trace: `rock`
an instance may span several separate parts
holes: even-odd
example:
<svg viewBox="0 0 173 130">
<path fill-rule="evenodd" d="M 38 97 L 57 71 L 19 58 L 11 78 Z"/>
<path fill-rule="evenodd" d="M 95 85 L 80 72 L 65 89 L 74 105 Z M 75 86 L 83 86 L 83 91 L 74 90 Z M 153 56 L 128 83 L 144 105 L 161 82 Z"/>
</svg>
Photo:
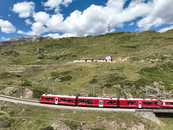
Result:
<svg viewBox="0 0 173 130">
<path fill-rule="evenodd" d="M 6 88 L 1 90 L 0 93 L 1 94 L 10 96 L 17 92 L 17 88 L 13 87 L 6 87 Z"/>
<path fill-rule="evenodd" d="M 139 116 L 144 118 L 145 119 L 149 120 L 155 123 L 160 126 L 162 125 L 162 122 L 156 117 L 154 113 L 150 112 L 138 112 L 134 114 L 138 117 L 139 117 Z"/>
<path fill-rule="evenodd" d="M 23 98 L 32 98 L 33 96 L 33 91 L 27 88 L 26 87 L 23 91 Z"/>
<path fill-rule="evenodd" d="M 6 120 L 1 120 L 0 118 L 0 128 L 7 128 L 11 126 L 11 125 L 10 121 Z"/>
<path fill-rule="evenodd" d="M 11 119 L 8 113 L 1 111 L 0 112 L 0 128 L 7 128 L 11 127 L 12 120 Z"/>
<path fill-rule="evenodd" d="M 53 130 L 72 130 L 62 121 L 58 121 L 56 122 L 55 122 L 50 126 L 53 127 Z"/>
<path fill-rule="evenodd" d="M 126 129 L 129 130 L 145 130 L 145 128 L 144 124 L 140 123 L 138 124 L 136 124 L 130 128 Z"/>
</svg>

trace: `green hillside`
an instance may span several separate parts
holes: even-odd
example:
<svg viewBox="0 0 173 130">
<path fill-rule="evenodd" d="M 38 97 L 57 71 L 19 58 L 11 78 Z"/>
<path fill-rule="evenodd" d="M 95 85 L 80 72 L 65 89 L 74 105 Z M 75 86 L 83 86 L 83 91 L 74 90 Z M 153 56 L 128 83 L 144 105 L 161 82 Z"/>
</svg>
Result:
<svg viewBox="0 0 173 130">
<path fill-rule="evenodd" d="M 63 94 L 74 95 L 78 94 L 83 95 L 98 95 L 102 96 L 106 95 L 126 97 L 147 97 L 153 95 L 160 97 L 171 96 L 170 93 L 173 87 L 173 64 L 172 60 L 173 52 L 173 32 L 164 33 L 156 33 L 152 32 L 136 33 L 115 33 L 96 37 L 74 38 L 69 38 L 56 40 L 50 39 L 45 39 L 35 42 L 30 41 L 13 43 L 13 45 L 0 46 L 0 87 L 1 89 L 12 86 L 33 89 L 35 97 L 39 97 L 40 94 L 45 93 Z M 73 60 L 84 58 L 92 58 L 97 59 L 108 55 L 111 55 L 116 63 L 73 63 Z M 123 59 L 127 59 L 124 62 Z"/>
<path fill-rule="evenodd" d="M 33 91 L 33 98 L 39 98 L 40 94 L 47 93 L 66 95 L 101 96 L 128 97 L 143 97 L 172 98 L 173 90 L 173 30 L 165 33 L 148 32 L 138 33 L 114 33 L 100 36 L 79 38 L 51 39 L 42 39 L 35 41 L 15 42 L 9 45 L 4 45 L 0 46 L 0 93 L 3 94 L 15 96 L 23 96 L 23 90 L 27 88 Z M 78 123 L 83 119 L 83 113 L 78 112 L 74 115 L 70 112 L 63 111 L 58 112 L 48 110 L 29 107 L 28 108 L 20 106 L 17 110 L 14 105 L 9 104 L 5 107 L 1 104 L 0 120 L 6 118 L 8 122 L 12 122 L 9 127 L 14 127 L 17 129 L 21 129 L 25 126 L 30 127 L 32 123 L 32 129 L 47 130 L 54 130 L 50 127 L 46 127 L 58 118 L 55 117 L 61 115 L 65 124 L 71 128 L 70 130 L 78 130 Z M 140 119 L 132 114 L 122 113 L 115 113 L 114 115 L 115 119 L 113 119 L 112 114 L 103 114 L 89 113 L 86 122 L 90 121 L 95 123 L 100 121 L 96 117 L 103 117 L 102 121 L 107 120 L 113 120 L 118 122 L 123 121 L 131 127 L 135 125 L 144 124 L 145 126 L 145 130 L 159 130 L 149 121 L 147 121 L 142 118 Z M 98 59 L 109 55 L 113 57 L 113 63 L 73 63 L 74 60 L 85 58 L 91 58 Z M 110 127 L 104 126 L 99 127 L 91 125 L 93 127 L 85 130 L 106 130 Z M 161 119 L 169 125 L 168 129 L 172 130 L 171 119 Z M 16 118 L 20 115 L 23 120 Z M 66 116 L 70 117 L 70 120 L 66 119 Z M 91 116 L 95 114 L 95 119 Z M 124 130 L 126 128 L 119 126 Z M 44 121 L 48 119 L 48 123 Z M 53 117 L 50 119 L 50 114 Z M 30 118 L 33 121 L 29 122 Z M 45 120 L 42 119 L 44 115 Z M 139 121 L 135 124 L 137 119 Z"/>
</svg>

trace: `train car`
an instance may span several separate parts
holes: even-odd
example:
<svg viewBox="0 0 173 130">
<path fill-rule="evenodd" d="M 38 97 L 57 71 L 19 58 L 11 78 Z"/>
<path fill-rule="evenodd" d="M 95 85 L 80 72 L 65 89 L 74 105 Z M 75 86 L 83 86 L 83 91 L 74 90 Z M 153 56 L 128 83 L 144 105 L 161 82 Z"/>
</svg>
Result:
<svg viewBox="0 0 173 130">
<path fill-rule="evenodd" d="M 166 109 L 173 109 L 173 99 L 171 100 L 162 100 L 162 104 L 161 108 Z"/>
<path fill-rule="evenodd" d="M 78 97 L 78 101 L 77 104 L 78 106 L 87 107 L 108 107 L 106 108 L 111 107 L 118 107 L 118 99 L 116 98 L 109 98 L 95 97 Z"/>
<path fill-rule="evenodd" d="M 146 108 L 151 109 L 158 109 L 162 107 L 162 101 L 157 99 L 144 99 L 142 102 L 142 108 L 145 108 L 148 109 Z"/>
<path fill-rule="evenodd" d="M 103 107 L 106 108 L 114 108 L 119 107 L 119 99 L 117 98 L 103 98 Z"/>
<path fill-rule="evenodd" d="M 75 96 L 58 96 L 57 99 L 57 103 L 54 104 L 67 105 L 76 106 L 77 104 L 77 97 Z"/>
<path fill-rule="evenodd" d="M 40 98 L 40 103 L 53 104 L 68 105 L 72 105 L 72 106 L 76 105 L 77 100 L 76 102 L 76 96 L 70 96 L 56 95 L 46 94 L 48 95 L 43 94 Z"/>
<path fill-rule="evenodd" d="M 55 104 L 55 100 L 57 97 L 53 95 L 49 94 L 48 95 L 44 94 L 40 97 L 40 103 L 53 104 Z"/>
<path fill-rule="evenodd" d="M 133 108 L 137 109 L 138 107 L 138 109 L 147 108 L 145 109 L 149 108 L 154 109 L 154 108 L 156 109 L 161 107 L 162 103 L 160 100 L 154 99 L 144 99 L 138 98 L 140 99 L 135 98 L 127 99 L 120 98 L 119 101 L 119 107 L 122 108 Z"/>
<path fill-rule="evenodd" d="M 103 107 L 103 101 L 101 97 L 78 97 L 77 104 L 78 106 L 85 107 Z"/>
<path fill-rule="evenodd" d="M 130 99 L 120 98 L 119 101 L 119 107 L 122 108 L 142 108 L 142 100 L 144 99 L 137 99 L 133 98 L 135 99 Z"/>
</svg>

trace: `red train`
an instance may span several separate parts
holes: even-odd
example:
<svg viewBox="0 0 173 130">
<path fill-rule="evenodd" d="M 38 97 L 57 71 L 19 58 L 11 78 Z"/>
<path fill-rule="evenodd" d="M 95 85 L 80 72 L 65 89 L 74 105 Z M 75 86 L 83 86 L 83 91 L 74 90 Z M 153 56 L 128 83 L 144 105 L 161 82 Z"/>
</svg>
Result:
<svg viewBox="0 0 173 130">
<path fill-rule="evenodd" d="M 40 98 L 40 103 L 49 104 L 66 105 L 74 106 L 89 107 L 95 107 L 112 108 L 128 108 L 143 109 L 141 108 L 148 109 L 161 109 L 159 108 L 166 109 L 172 109 L 173 107 L 173 100 L 165 100 L 151 99 L 133 98 L 129 99 L 119 98 L 113 98 L 95 97 L 88 97 L 72 96 L 54 95 L 49 94 L 47 95 L 43 94 Z"/>
</svg>

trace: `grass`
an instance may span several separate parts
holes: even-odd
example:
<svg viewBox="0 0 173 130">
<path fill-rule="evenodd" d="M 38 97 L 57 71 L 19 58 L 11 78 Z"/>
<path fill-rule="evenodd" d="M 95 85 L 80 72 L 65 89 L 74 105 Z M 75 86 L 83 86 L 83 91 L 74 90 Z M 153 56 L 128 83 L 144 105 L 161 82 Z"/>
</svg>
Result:
<svg viewBox="0 0 173 130">
<path fill-rule="evenodd" d="M 82 129 L 84 125 L 88 127 L 90 128 L 88 129 L 103 130 L 108 130 L 110 121 L 111 122 L 115 122 L 121 130 L 121 128 L 130 128 L 134 126 L 136 124 L 140 123 L 144 124 L 146 129 L 153 129 L 158 128 L 151 122 L 143 118 L 135 116 L 134 114 L 130 113 L 111 113 L 91 112 L 76 111 L 60 110 L 54 110 L 43 108 L 35 107 L 31 107 L 22 105 L 12 104 L 10 103 L 3 107 L 1 107 L 1 112 L 0 113 L 9 113 L 5 115 L 9 118 L 8 120 L 10 125 L 7 127 L 10 128 L 20 130 L 34 130 L 51 129 L 52 125 L 52 124 L 56 123 L 60 126 L 68 127 L 72 130 Z M 122 127 L 122 126 L 124 122 L 125 126 Z M 64 124 L 58 124 L 59 122 Z"/>
</svg>

